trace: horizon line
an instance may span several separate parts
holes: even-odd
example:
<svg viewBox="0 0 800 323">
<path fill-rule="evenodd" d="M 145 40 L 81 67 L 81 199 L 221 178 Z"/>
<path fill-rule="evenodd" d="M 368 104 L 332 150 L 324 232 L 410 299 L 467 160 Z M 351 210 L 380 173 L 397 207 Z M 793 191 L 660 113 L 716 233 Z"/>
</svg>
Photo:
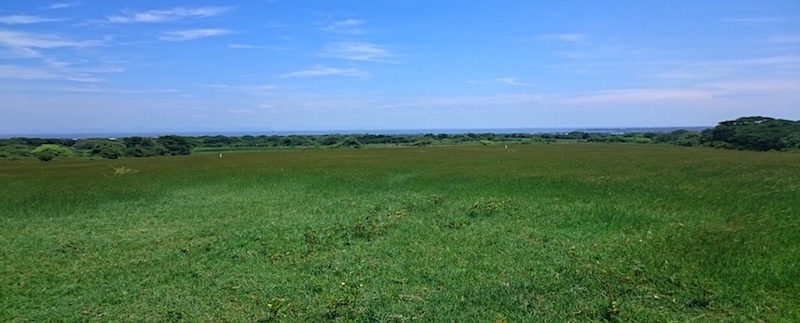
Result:
<svg viewBox="0 0 800 323">
<path fill-rule="evenodd" d="M 194 136 L 213 136 L 217 135 L 238 136 L 246 136 L 277 135 L 281 136 L 300 135 L 354 135 L 358 134 L 393 135 L 404 135 L 425 134 L 429 133 L 438 134 L 496 133 L 521 133 L 538 134 L 561 133 L 577 131 L 582 132 L 620 132 L 624 133 L 648 131 L 630 131 L 634 130 L 662 130 L 654 132 L 663 132 L 692 129 L 696 130 L 712 128 L 714 126 L 603 126 L 599 127 L 531 127 L 469 128 L 408 128 L 386 129 L 340 129 L 318 130 L 258 130 L 254 129 L 240 130 L 186 130 L 172 131 L 156 130 L 134 131 L 94 131 L 34 132 L 0 133 L 0 138 L 4 139 L 15 138 L 57 138 L 61 139 L 74 138 L 97 138 L 141 136 L 145 137 L 169 135 Z"/>
</svg>

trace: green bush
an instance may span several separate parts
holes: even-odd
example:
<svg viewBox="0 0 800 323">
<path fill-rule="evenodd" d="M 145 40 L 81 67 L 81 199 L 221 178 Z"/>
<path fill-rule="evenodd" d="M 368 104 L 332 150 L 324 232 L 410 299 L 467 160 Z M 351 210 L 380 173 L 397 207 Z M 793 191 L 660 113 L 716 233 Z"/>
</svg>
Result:
<svg viewBox="0 0 800 323">
<path fill-rule="evenodd" d="M 57 157 L 61 157 L 72 156 L 72 151 L 67 147 L 55 144 L 42 144 L 36 148 L 31 151 L 31 154 L 37 157 L 42 161 L 49 161 Z"/>
<path fill-rule="evenodd" d="M 194 143 L 189 137 L 185 137 L 172 135 L 162 136 L 157 139 L 157 142 L 161 144 L 166 150 L 170 155 L 188 155 L 191 153 L 191 149 L 194 147 Z"/>
<path fill-rule="evenodd" d="M 125 154 L 129 156 L 139 157 L 158 156 L 167 154 L 168 151 L 161 143 L 154 139 L 149 137 L 129 137 L 122 139 L 126 147 Z"/>
<path fill-rule="evenodd" d="M 99 156 L 108 159 L 116 159 L 122 157 L 126 148 L 124 144 L 118 141 L 102 139 L 85 139 L 77 142 L 73 147 L 75 149 L 84 156 Z"/>
<path fill-rule="evenodd" d="M 363 145 L 358 139 L 352 136 L 345 138 L 339 145 L 340 147 L 344 147 L 361 148 Z"/>
<path fill-rule="evenodd" d="M 55 155 L 53 152 L 49 151 L 43 151 L 37 155 L 38 159 L 44 162 L 52 160 L 55 156 Z"/>
</svg>

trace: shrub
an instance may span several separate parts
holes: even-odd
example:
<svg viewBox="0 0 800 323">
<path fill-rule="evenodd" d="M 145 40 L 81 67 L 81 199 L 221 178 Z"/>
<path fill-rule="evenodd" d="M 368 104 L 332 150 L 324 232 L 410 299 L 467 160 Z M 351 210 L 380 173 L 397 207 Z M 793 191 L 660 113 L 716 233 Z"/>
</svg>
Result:
<svg viewBox="0 0 800 323">
<path fill-rule="evenodd" d="M 44 152 L 40 152 L 37 156 L 39 160 L 44 162 L 52 160 L 55 156 L 51 151 L 42 151 Z"/>
<path fill-rule="evenodd" d="M 193 141 L 189 137 L 185 137 L 173 135 L 169 135 L 167 136 L 162 136 L 157 139 L 157 142 L 161 144 L 166 150 L 170 155 L 189 155 L 194 145 Z"/>
<path fill-rule="evenodd" d="M 356 138 L 352 136 L 346 138 L 341 142 L 339 146 L 344 147 L 360 148 L 363 146 L 361 142 Z"/>
<path fill-rule="evenodd" d="M 38 158 L 42 161 L 49 161 L 57 157 L 72 156 L 72 151 L 68 148 L 60 145 L 54 144 L 43 144 L 35 148 L 30 153 Z"/>
<path fill-rule="evenodd" d="M 100 156 L 107 159 L 116 159 L 120 158 L 123 154 L 123 148 L 119 146 L 115 145 L 104 145 L 106 146 L 102 147 L 99 153 Z"/>
</svg>

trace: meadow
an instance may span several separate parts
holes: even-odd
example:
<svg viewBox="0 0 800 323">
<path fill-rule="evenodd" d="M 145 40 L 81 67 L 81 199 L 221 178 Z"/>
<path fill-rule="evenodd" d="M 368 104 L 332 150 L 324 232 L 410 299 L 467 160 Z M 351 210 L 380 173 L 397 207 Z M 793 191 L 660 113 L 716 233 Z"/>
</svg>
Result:
<svg viewBox="0 0 800 323">
<path fill-rule="evenodd" d="M 800 153 L 754 152 L 650 144 L 556 143 L 523 145 L 392 147 L 353 149 L 294 149 L 216 154 L 110 160 L 62 159 L 44 163 L 33 158 L 0 161 L 0 321 L 483 321 L 504 322 L 551 321 L 800 321 Z"/>
</svg>

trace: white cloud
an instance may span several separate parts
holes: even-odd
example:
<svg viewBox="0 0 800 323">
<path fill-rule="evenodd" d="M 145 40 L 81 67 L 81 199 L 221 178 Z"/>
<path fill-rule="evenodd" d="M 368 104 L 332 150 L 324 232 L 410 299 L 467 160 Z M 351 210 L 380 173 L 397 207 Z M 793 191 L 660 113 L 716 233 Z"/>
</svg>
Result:
<svg viewBox="0 0 800 323">
<path fill-rule="evenodd" d="M 50 80 L 57 79 L 61 78 L 61 76 L 48 70 L 33 68 L 19 66 L 7 65 L 0 65 L 0 77 L 5 78 L 13 79 L 34 80 Z"/>
<path fill-rule="evenodd" d="M 800 43 L 800 35 L 778 35 L 770 37 L 765 40 L 770 43 L 779 44 L 795 44 Z"/>
<path fill-rule="evenodd" d="M 75 3 L 54 3 L 50 5 L 43 8 L 47 10 L 62 9 L 76 6 L 79 4 Z"/>
<path fill-rule="evenodd" d="M 159 40 L 166 41 L 185 41 L 209 37 L 225 35 L 231 33 L 230 31 L 222 29 L 190 29 L 192 30 L 187 30 L 167 31 L 162 33 L 162 36 L 158 37 Z"/>
<path fill-rule="evenodd" d="M 257 49 L 264 48 L 264 46 L 252 45 L 248 44 L 230 43 L 227 46 L 228 48 L 233 49 Z"/>
<path fill-rule="evenodd" d="M 776 67 L 780 66 L 793 65 L 795 66 L 800 63 L 800 55 L 780 55 L 776 56 L 772 56 L 752 58 L 741 59 L 725 60 L 711 63 L 713 64 L 717 64 L 741 66 L 771 66 Z"/>
<path fill-rule="evenodd" d="M 602 91 L 577 95 L 564 98 L 557 100 L 558 103 L 583 105 L 617 103 L 615 104 L 635 103 L 645 103 L 667 101 L 703 101 L 712 99 L 715 92 L 709 90 L 687 89 L 622 89 L 616 90 Z"/>
<path fill-rule="evenodd" d="M 0 16 L 0 23 L 12 25 L 17 24 L 29 24 L 49 22 L 53 22 L 62 21 L 66 19 L 50 18 L 42 17 L 38 16 L 26 15 L 8 15 L 6 16 Z"/>
<path fill-rule="evenodd" d="M 521 82 L 516 78 L 514 77 L 503 77 L 501 78 L 496 78 L 495 81 L 505 84 L 515 86 L 532 86 L 532 84 L 529 84 Z"/>
<path fill-rule="evenodd" d="M 309 77 L 332 76 L 360 77 L 369 76 L 366 72 L 353 68 L 339 68 L 327 67 L 318 65 L 307 69 L 290 72 L 282 75 L 282 77 L 294 78 L 295 77 Z"/>
<path fill-rule="evenodd" d="M 366 33 L 366 31 L 362 28 L 364 21 L 356 19 L 345 19 L 347 20 L 335 21 L 327 24 L 321 28 L 324 31 L 333 33 L 348 34 L 352 34 L 357 35 Z"/>
<path fill-rule="evenodd" d="M 392 52 L 378 45 L 366 42 L 358 42 L 345 41 L 341 42 L 337 42 L 326 45 L 321 52 L 322 56 L 361 61 L 379 61 L 386 62 L 390 58 L 395 56 Z"/>
<path fill-rule="evenodd" d="M 82 48 L 102 45 L 102 43 L 94 40 L 78 41 L 51 35 L 43 35 L 30 33 L 5 30 L 0 30 L 0 46 L 9 48 L 16 53 L 24 56 L 33 57 L 41 56 L 37 50 L 41 49 L 64 48 Z"/>
<path fill-rule="evenodd" d="M 381 105 L 382 108 L 427 108 L 431 107 L 438 108 L 479 108 L 492 107 L 503 108 L 511 106 L 528 105 L 533 105 L 544 102 L 551 96 L 527 93 L 521 93 L 519 94 L 503 94 L 479 96 L 460 96 L 438 97 L 429 97 L 385 104 Z"/>
<path fill-rule="evenodd" d="M 11 65 L 0 65 L 0 78 L 28 80 L 63 80 L 79 82 L 99 82 L 100 80 L 91 75 L 81 73 L 75 74 L 65 73 L 50 69 L 46 69 Z"/>
<path fill-rule="evenodd" d="M 673 62 L 665 64 L 659 68 L 664 70 L 653 75 L 659 78 L 686 79 L 712 79 L 729 78 L 733 76 L 752 73 L 754 70 L 758 70 L 760 74 L 767 74 L 771 72 L 775 72 L 785 74 L 797 73 L 800 68 L 800 55 L 778 55 L 772 56 L 731 59 L 691 62 Z"/>
<path fill-rule="evenodd" d="M 773 92 L 789 92 L 800 93 L 800 79 L 749 79 L 745 80 L 735 80 L 709 83 L 701 85 L 701 86 L 719 90 L 731 93 L 751 93 L 756 92 L 760 93 Z"/>
<path fill-rule="evenodd" d="M 230 49 L 265 49 L 275 51 L 284 51 L 288 49 L 289 48 L 277 46 L 272 46 L 256 45 L 250 44 L 234 43 L 230 43 L 226 45 Z"/>
<path fill-rule="evenodd" d="M 217 84 L 202 84 L 202 86 L 209 88 L 225 91 L 227 92 L 242 93 L 257 95 L 269 93 L 273 92 L 277 87 L 276 85 L 272 84 L 241 85 Z"/>
<path fill-rule="evenodd" d="M 563 33 L 559 34 L 553 34 L 541 35 L 541 39 L 553 41 L 558 41 L 571 43 L 575 43 L 584 41 L 587 37 L 587 35 L 582 33 Z"/>
<path fill-rule="evenodd" d="M 186 18 L 205 18 L 220 15 L 230 10 L 230 8 L 224 7 L 206 7 L 190 8 L 178 7 L 170 9 L 160 9 L 137 12 L 127 12 L 121 15 L 116 15 L 107 17 L 108 22 L 115 23 L 157 23 L 173 21 Z"/>
<path fill-rule="evenodd" d="M 722 19 L 723 22 L 734 23 L 738 24 L 751 25 L 757 25 L 770 24 L 783 23 L 789 21 L 786 17 L 766 16 L 751 16 L 749 17 L 739 17 Z"/>
<path fill-rule="evenodd" d="M 66 92 L 87 93 L 95 93 L 118 94 L 176 94 L 181 92 L 175 89 L 159 89 L 145 90 L 123 89 L 114 89 L 91 87 L 74 87 L 68 88 L 61 89 Z"/>
</svg>

